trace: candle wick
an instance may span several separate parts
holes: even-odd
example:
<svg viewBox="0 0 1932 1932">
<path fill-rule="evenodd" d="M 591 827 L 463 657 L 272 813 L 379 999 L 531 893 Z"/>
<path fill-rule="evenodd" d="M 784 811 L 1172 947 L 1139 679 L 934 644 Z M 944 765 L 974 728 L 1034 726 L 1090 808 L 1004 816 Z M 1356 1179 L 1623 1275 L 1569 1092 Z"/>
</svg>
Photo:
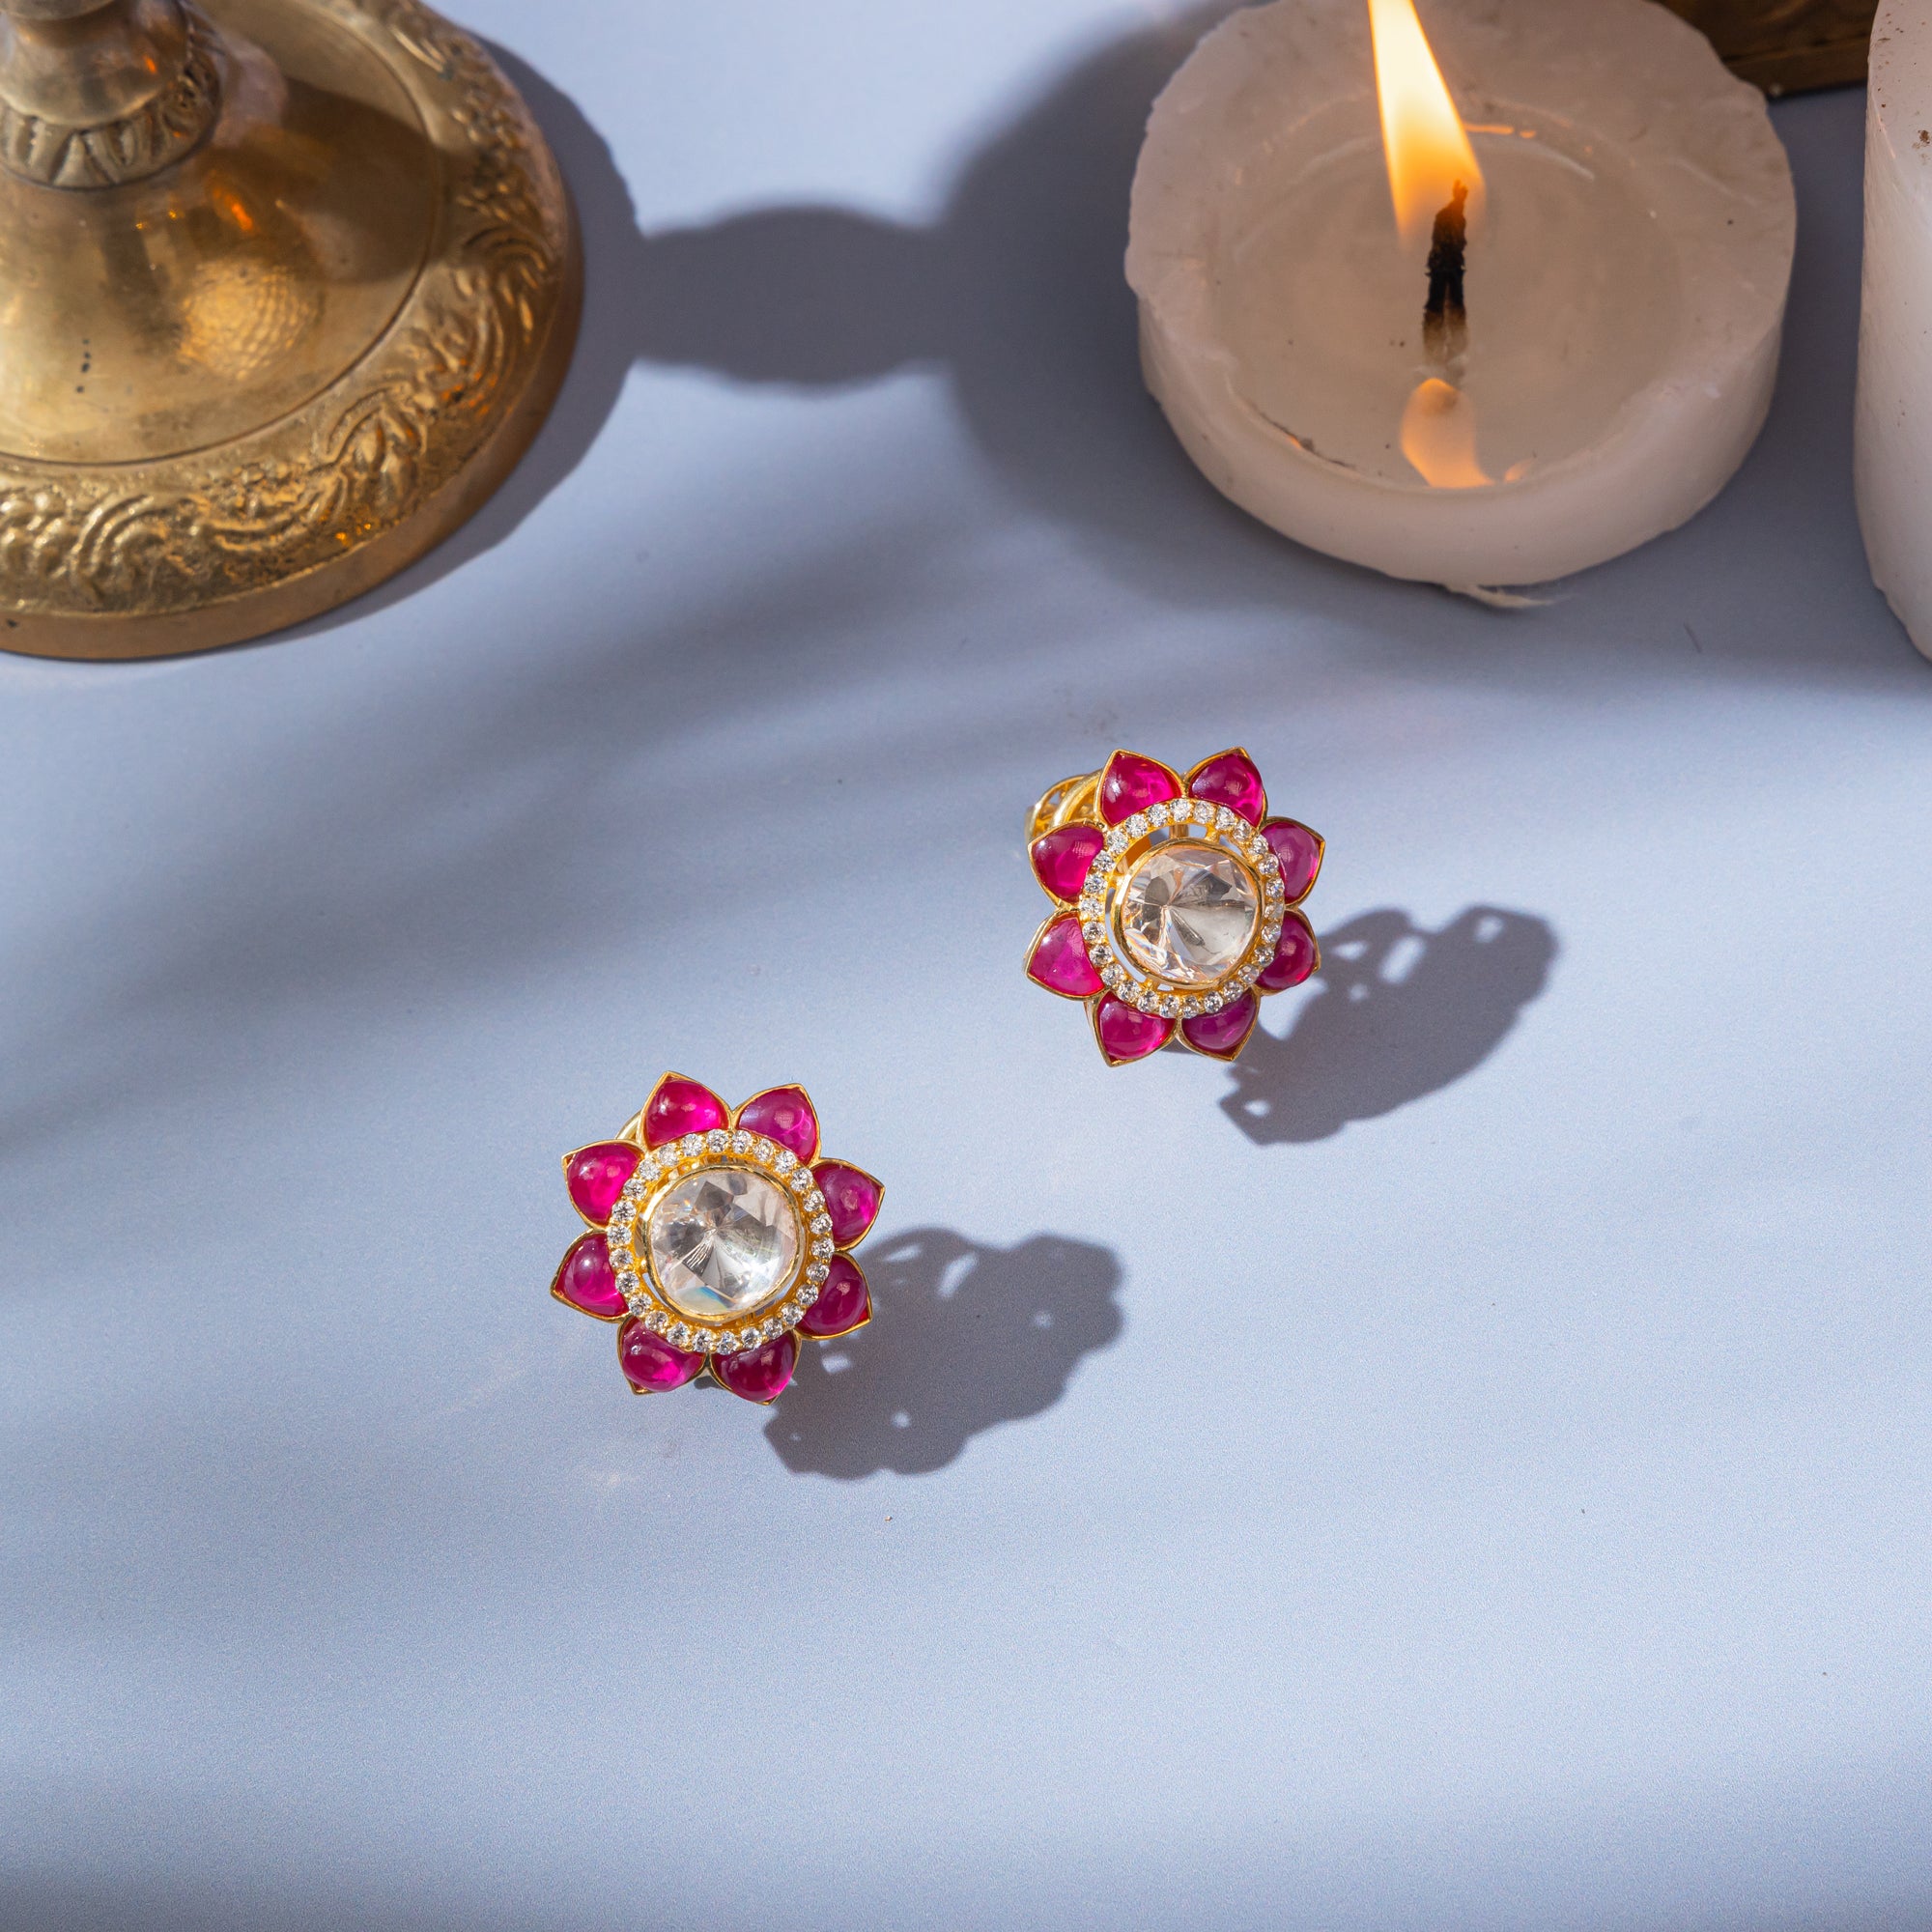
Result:
<svg viewBox="0 0 1932 1932">
<path fill-rule="evenodd" d="M 1429 289 L 1424 318 L 1424 343 L 1430 361 L 1445 368 L 1462 356 L 1467 347 L 1468 327 L 1465 295 L 1468 187 L 1457 181 L 1450 202 L 1435 216 L 1428 264 Z"/>
</svg>

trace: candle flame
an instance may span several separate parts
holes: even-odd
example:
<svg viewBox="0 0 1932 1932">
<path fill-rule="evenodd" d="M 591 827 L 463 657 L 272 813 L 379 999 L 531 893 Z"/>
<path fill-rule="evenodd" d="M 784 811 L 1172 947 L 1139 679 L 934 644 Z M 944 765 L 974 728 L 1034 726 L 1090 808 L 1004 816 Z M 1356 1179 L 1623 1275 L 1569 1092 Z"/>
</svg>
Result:
<svg viewBox="0 0 1932 1932">
<path fill-rule="evenodd" d="M 1475 409 L 1459 388 L 1443 380 L 1431 378 L 1416 386 L 1405 410 L 1401 429 L 1401 447 L 1406 458 L 1432 488 L 1467 489 L 1489 486 L 1495 480 L 1482 469 L 1475 452 Z"/>
<path fill-rule="evenodd" d="M 1485 184 L 1474 152 L 1422 28 L 1412 0 L 1368 0 L 1384 147 L 1398 228 L 1406 244 L 1427 244 L 1436 214 L 1450 204 L 1459 182 L 1468 189 L 1471 215 L 1481 207 Z"/>
</svg>

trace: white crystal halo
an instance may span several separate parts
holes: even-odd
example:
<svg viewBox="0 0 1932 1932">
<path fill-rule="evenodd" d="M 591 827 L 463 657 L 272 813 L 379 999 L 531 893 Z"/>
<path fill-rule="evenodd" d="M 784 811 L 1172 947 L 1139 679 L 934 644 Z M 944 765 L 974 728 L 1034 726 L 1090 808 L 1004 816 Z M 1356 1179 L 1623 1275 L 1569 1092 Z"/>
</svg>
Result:
<svg viewBox="0 0 1932 1932">
<path fill-rule="evenodd" d="M 751 1131 L 721 1128 L 688 1135 L 643 1154 L 611 1216 L 606 1236 L 619 1289 L 633 1317 L 679 1350 L 725 1355 L 769 1343 L 795 1326 L 817 1298 L 835 1250 L 825 1202 L 810 1169 L 787 1148 Z M 696 1176 L 733 1172 L 757 1177 L 779 1189 L 793 1219 L 794 1252 L 786 1276 L 747 1314 L 706 1321 L 682 1308 L 667 1287 L 650 1237 L 654 1215 L 673 1191 Z"/>
<path fill-rule="evenodd" d="M 1230 808 L 1181 797 L 1136 813 L 1108 831 L 1089 871 L 1076 907 L 1088 954 L 1108 991 L 1144 1012 L 1180 1020 L 1217 1011 L 1247 994 L 1271 961 L 1282 930 L 1286 902 L 1280 862 L 1261 831 Z M 1230 860 L 1253 885 L 1257 910 L 1245 944 L 1233 951 L 1218 971 L 1190 978 L 1164 976 L 1152 970 L 1122 931 L 1122 917 L 1133 883 L 1151 857 L 1180 847 L 1196 847 Z"/>
</svg>

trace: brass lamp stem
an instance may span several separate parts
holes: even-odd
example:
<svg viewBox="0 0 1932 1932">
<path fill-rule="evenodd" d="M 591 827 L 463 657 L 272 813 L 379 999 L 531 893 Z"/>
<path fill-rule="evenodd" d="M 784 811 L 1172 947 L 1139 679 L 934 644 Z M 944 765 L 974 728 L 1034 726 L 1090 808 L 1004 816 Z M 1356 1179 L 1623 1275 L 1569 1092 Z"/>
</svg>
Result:
<svg viewBox="0 0 1932 1932">
<path fill-rule="evenodd" d="M 213 123 L 219 104 L 218 72 L 207 25 L 179 0 L 0 0 L 0 165 L 30 181 L 66 187 L 99 187 L 141 179 L 178 159 L 202 139 Z"/>
</svg>

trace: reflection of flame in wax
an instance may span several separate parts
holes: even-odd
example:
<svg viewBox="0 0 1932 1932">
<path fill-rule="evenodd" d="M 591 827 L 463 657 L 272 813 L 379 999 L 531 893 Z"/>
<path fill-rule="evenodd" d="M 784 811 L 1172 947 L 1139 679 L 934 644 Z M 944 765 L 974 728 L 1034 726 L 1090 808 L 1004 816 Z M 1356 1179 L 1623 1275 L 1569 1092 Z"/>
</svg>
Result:
<svg viewBox="0 0 1932 1932">
<path fill-rule="evenodd" d="M 1488 486 L 1494 481 L 1479 465 L 1475 445 L 1475 416 L 1473 407 L 1452 384 L 1433 378 L 1417 386 L 1405 410 L 1401 432 L 1401 447 L 1406 458 L 1433 488 L 1466 489 Z"/>
<path fill-rule="evenodd" d="M 1485 183 L 1471 145 L 1430 47 L 1411 0 L 1368 0 L 1385 155 L 1398 226 L 1406 244 L 1426 246 L 1436 215 L 1450 203 L 1459 183 L 1468 188 L 1471 218 L 1481 210 Z"/>
</svg>

